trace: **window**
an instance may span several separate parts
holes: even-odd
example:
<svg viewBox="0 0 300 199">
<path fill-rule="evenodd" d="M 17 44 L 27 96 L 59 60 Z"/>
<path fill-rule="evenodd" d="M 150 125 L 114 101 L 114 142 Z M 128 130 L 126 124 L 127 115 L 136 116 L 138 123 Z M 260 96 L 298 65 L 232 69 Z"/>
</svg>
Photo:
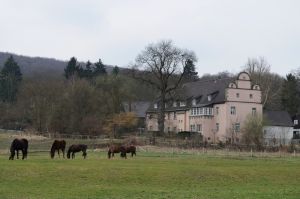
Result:
<svg viewBox="0 0 300 199">
<path fill-rule="evenodd" d="M 211 101 L 211 95 L 206 96 L 208 97 L 208 101 Z"/>
<path fill-rule="evenodd" d="M 220 114 L 219 113 L 219 107 L 216 107 L 216 115 Z"/>
<path fill-rule="evenodd" d="M 236 110 L 235 106 L 232 106 L 230 110 L 231 115 L 235 115 L 236 114 Z"/>
<path fill-rule="evenodd" d="M 165 103 L 165 108 L 167 108 L 167 103 Z"/>
<path fill-rule="evenodd" d="M 256 108 L 252 108 L 252 115 L 255 116 L 256 114 Z"/>
<path fill-rule="evenodd" d="M 236 93 L 236 97 L 239 98 L 239 93 Z"/>
<path fill-rule="evenodd" d="M 193 132 L 195 131 L 195 124 L 191 124 L 193 125 L 190 125 L 190 131 Z"/>
<path fill-rule="evenodd" d="M 173 102 L 173 107 L 176 107 L 177 106 L 177 102 Z"/>
<path fill-rule="evenodd" d="M 298 120 L 294 120 L 294 125 L 298 125 Z"/>
<path fill-rule="evenodd" d="M 240 123 L 235 123 L 235 129 L 234 127 L 235 132 L 240 132 Z"/>
<path fill-rule="evenodd" d="M 192 101 L 192 105 L 195 106 L 196 104 L 196 99 L 193 99 Z"/>
<path fill-rule="evenodd" d="M 154 106 L 155 109 L 159 108 L 158 107 L 157 103 L 155 103 Z"/>
<path fill-rule="evenodd" d="M 174 112 L 174 114 L 173 119 L 176 120 L 176 112 Z"/>
<path fill-rule="evenodd" d="M 220 131 L 219 130 L 219 123 L 216 123 L 216 132 Z"/>
<path fill-rule="evenodd" d="M 196 128 L 197 132 L 202 132 L 202 125 L 201 124 L 197 124 L 197 130 Z"/>
<path fill-rule="evenodd" d="M 251 94 L 249 96 L 251 100 L 253 97 L 253 95 Z"/>
<path fill-rule="evenodd" d="M 186 103 L 183 101 L 180 102 L 180 107 L 186 106 Z"/>
</svg>

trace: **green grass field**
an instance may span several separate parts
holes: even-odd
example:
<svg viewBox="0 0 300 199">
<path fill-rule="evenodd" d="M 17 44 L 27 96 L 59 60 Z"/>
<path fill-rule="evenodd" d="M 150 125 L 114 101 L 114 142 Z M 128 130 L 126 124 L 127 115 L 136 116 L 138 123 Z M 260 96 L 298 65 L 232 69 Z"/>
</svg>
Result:
<svg viewBox="0 0 300 199">
<path fill-rule="evenodd" d="M 120 159 L 118 155 L 115 159 L 108 160 L 104 152 L 89 152 L 86 160 L 82 159 L 81 154 L 77 154 L 76 160 L 50 159 L 48 153 L 31 153 L 26 161 L 18 160 L 8 161 L 8 155 L 0 155 L 0 199 L 13 198 L 31 199 L 56 198 L 66 199 L 71 198 L 180 198 L 218 198 L 223 199 L 228 198 L 289 198 L 300 199 L 300 158 L 278 158 L 212 157 L 201 155 L 176 155 L 161 153 L 153 153 L 147 152 L 139 153 L 136 158 Z"/>
</svg>

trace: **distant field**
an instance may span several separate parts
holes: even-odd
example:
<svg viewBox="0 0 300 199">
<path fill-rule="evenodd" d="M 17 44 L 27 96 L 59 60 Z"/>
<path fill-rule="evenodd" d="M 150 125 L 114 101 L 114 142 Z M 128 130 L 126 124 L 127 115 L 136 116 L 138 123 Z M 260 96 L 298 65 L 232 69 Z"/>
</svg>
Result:
<svg viewBox="0 0 300 199">
<path fill-rule="evenodd" d="M 109 161 L 104 152 L 88 152 L 88 158 L 84 161 L 79 153 L 74 160 L 50 159 L 48 153 L 31 153 L 26 161 L 19 160 L 9 161 L 7 155 L 0 155 L 0 199 L 8 198 L 37 199 L 56 198 L 64 199 L 71 198 L 150 198 L 218 198 L 222 199 L 241 198 L 289 198 L 300 199 L 300 157 L 276 158 L 212 157 L 201 155 L 177 155 L 165 153 L 139 152 L 137 157 L 124 160 L 118 157 Z"/>
</svg>

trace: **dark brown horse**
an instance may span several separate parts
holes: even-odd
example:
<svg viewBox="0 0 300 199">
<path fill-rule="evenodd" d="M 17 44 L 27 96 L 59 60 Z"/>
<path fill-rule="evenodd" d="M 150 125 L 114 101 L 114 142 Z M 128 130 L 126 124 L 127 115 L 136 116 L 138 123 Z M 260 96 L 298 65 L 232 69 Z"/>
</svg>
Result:
<svg viewBox="0 0 300 199">
<path fill-rule="evenodd" d="M 76 158 L 75 157 L 75 153 L 78 152 L 82 151 L 83 153 L 82 155 L 84 158 L 85 159 L 87 155 L 86 151 L 87 149 L 87 145 L 81 144 L 77 144 L 79 145 L 71 145 L 68 150 L 67 154 L 67 158 L 70 159 L 71 152 L 72 154 L 72 159 Z"/>
<path fill-rule="evenodd" d="M 22 152 L 22 159 L 23 159 L 27 158 L 28 148 L 28 140 L 26 139 L 14 139 L 11 145 L 10 150 L 11 156 L 10 154 L 9 160 L 13 160 L 15 155 L 15 151 L 17 151 L 17 159 L 19 159 L 19 150 L 23 151 Z"/>
<path fill-rule="evenodd" d="M 128 146 L 120 145 L 113 145 L 109 147 L 108 152 L 108 158 L 114 157 L 114 153 L 120 153 L 120 157 L 127 158 L 126 152 L 127 153 L 131 153 L 131 156 L 136 155 L 136 147 L 132 145 Z"/>
<path fill-rule="evenodd" d="M 55 152 L 56 150 L 60 158 L 60 150 L 61 150 L 63 154 L 63 158 L 65 158 L 65 150 L 66 144 L 65 140 L 55 140 L 53 143 L 50 151 L 50 155 L 52 159 L 53 159 L 55 155 Z"/>
</svg>

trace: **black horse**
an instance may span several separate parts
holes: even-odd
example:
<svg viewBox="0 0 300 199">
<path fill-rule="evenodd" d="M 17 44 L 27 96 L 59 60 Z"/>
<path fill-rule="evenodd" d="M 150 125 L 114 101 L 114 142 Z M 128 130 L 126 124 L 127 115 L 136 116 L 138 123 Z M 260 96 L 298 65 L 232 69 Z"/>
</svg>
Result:
<svg viewBox="0 0 300 199">
<path fill-rule="evenodd" d="M 28 140 L 26 139 L 14 139 L 11 145 L 10 150 L 11 156 L 10 154 L 9 160 L 13 160 L 15 155 L 15 151 L 17 151 L 17 159 L 19 159 L 19 150 L 23 151 L 22 152 L 22 159 L 23 159 L 27 158 L 28 148 Z"/>
<path fill-rule="evenodd" d="M 132 158 L 134 154 L 136 157 L 136 146 L 132 145 L 128 146 L 126 148 L 126 153 L 131 153 L 131 156 Z"/>
<path fill-rule="evenodd" d="M 75 157 L 75 153 L 78 152 L 82 151 L 83 153 L 82 155 L 84 158 L 85 159 L 87 155 L 86 151 L 87 149 L 87 145 L 81 144 L 77 144 L 79 145 L 71 145 L 68 150 L 67 154 L 67 158 L 70 159 L 70 155 L 72 152 L 72 159 L 76 158 Z"/>
<path fill-rule="evenodd" d="M 60 158 L 60 150 L 61 150 L 63 154 L 63 158 L 65 158 L 65 150 L 66 144 L 65 140 L 55 140 L 53 143 L 50 151 L 50 155 L 52 159 L 53 159 L 55 155 L 55 152 L 56 150 Z"/>
</svg>

